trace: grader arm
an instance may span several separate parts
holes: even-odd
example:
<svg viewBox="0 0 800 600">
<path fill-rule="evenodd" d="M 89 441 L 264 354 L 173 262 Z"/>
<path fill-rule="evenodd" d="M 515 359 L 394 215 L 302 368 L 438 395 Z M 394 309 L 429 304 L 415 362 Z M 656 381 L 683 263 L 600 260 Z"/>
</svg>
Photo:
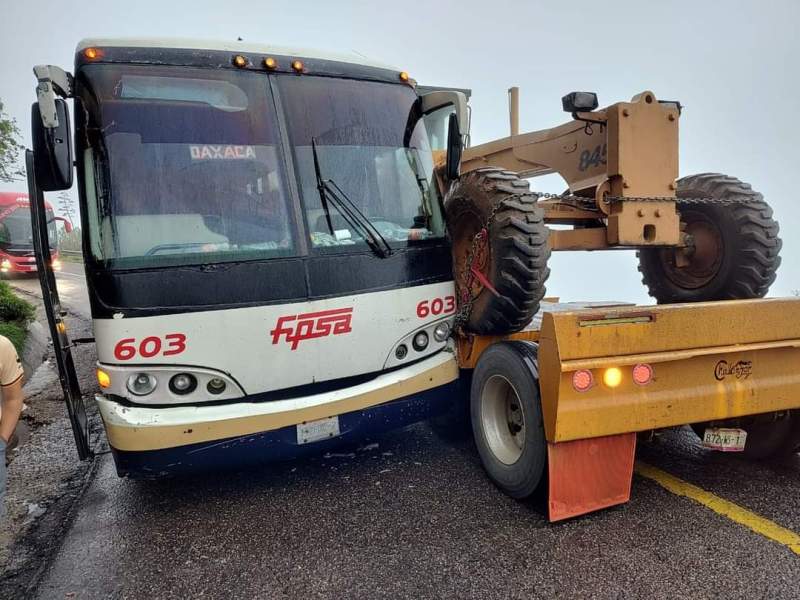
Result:
<svg viewBox="0 0 800 600">
<path fill-rule="evenodd" d="M 512 128 L 510 136 L 465 149 L 461 162 L 462 173 L 488 166 L 500 167 L 529 178 L 557 172 L 566 180 L 573 198 L 568 200 L 557 198 L 539 201 L 546 210 L 546 221 L 550 224 L 570 224 L 576 226 L 574 230 L 555 230 L 551 232 L 551 246 L 554 250 L 599 249 L 614 247 L 679 246 L 682 242 L 679 220 L 674 199 L 678 174 L 678 124 L 681 108 L 677 102 L 660 102 L 649 90 L 637 95 L 629 102 L 620 102 L 597 111 L 573 113 L 572 121 L 551 129 L 517 134 L 516 90 L 512 88 L 511 120 Z M 610 202 L 608 198 L 632 200 Z"/>
</svg>

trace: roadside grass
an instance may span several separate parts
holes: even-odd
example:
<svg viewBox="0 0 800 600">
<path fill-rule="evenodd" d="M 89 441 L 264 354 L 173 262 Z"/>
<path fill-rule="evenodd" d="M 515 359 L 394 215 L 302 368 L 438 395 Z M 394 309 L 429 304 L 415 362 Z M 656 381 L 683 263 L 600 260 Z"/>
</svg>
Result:
<svg viewBox="0 0 800 600">
<path fill-rule="evenodd" d="M 27 336 L 27 324 L 35 318 L 35 308 L 30 303 L 14 294 L 11 288 L 7 283 L 0 281 L 0 334 L 8 338 L 14 345 L 18 353 L 22 353 Z"/>
</svg>

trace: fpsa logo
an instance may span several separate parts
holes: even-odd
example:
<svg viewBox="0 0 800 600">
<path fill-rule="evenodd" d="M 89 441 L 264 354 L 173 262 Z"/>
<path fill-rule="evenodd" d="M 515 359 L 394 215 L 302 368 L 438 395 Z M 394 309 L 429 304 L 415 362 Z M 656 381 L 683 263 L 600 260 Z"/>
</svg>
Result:
<svg viewBox="0 0 800 600">
<path fill-rule="evenodd" d="M 291 350 L 296 350 L 300 341 L 333 335 L 339 335 L 348 333 L 352 331 L 351 323 L 353 308 L 336 309 L 295 315 L 290 315 L 279 317 L 274 329 L 270 331 L 273 345 L 278 344 L 284 336 L 285 341 L 291 345 Z"/>
</svg>

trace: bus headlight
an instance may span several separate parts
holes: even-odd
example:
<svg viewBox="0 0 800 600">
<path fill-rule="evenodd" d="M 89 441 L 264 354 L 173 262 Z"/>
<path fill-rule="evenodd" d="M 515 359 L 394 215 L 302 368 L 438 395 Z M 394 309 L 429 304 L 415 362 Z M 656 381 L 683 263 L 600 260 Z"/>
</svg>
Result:
<svg viewBox="0 0 800 600">
<path fill-rule="evenodd" d="M 190 393 L 196 389 L 197 385 L 197 380 L 192 374 L 186 373 L 180 373 L 171 377 L 169 384 L 169 389 L 174 393 L 181 395 L 185 395 Z"/>
<path fill-rule="evenodd" d="M 434 339 L 438 342 L 444 342 L 448 337 L 450 333 L 450 325 L 446 322 L 442 322 L 437 325 L 434 329 L 433 334 Z"/>
<path fill-rule="evenodd" d="M 215 395 L 220 394 L 224 392 L 226 388 L 226 384 L 224 380 L 216 377 L 209 380 L 207 387 L 208 392 Z"/>
<path fill-rule="evenodd" d="M 424 331 L 420 331 L 413 337 L 412 344 L 413 348 L 417 351 L 423 351 L 428 346 L 429 340 L 428 334 Z"/>
<path fill-rule="evenodd" d="M 133 395 L 142 396 L 149 394 L 154 391 L 157 385 L 157 381 L 154 376 L 144 373 L 137 373 L 130 376 L 127 380 L 127 388 Z"/>
</svg>

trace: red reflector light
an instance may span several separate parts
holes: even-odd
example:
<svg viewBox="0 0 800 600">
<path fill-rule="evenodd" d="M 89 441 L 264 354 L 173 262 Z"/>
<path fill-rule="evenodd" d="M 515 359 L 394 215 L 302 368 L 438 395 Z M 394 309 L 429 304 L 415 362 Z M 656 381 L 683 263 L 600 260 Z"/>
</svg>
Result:
<svg viewBox="0 0 800 600">
<path fill-rule="evenodd" d="M 592 372 L 588 370 L 580 370 L 573 373 L 572 381 L 574 389 L 579 392 L 584 392 L 591 388 L 594 382 Z"/>
<path fill-rule="evenodd" d="M 636 384 L 641 385 L 645 385 L 649 384 L 652 380 L 653 376 L 653 370 L 651 366 L 647 364 L 636 364 L 633 369 L 633 379 Z"/>
</svg>

